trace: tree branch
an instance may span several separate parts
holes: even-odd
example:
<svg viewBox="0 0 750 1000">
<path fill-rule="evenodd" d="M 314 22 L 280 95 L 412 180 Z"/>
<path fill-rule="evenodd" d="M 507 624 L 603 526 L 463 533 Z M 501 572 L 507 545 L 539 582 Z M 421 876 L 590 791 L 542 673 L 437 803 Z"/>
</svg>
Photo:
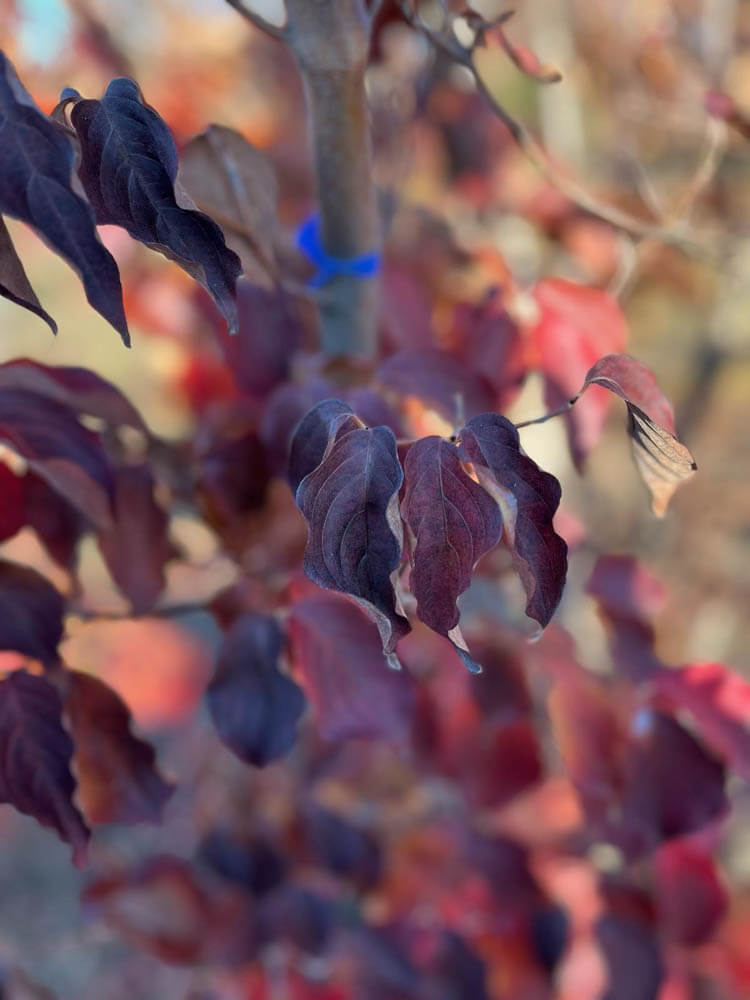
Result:
<svg viewBox="0 0 750 1000">
<path fill-rule="evenodd" d="M 284 41 L 287 37 L 287 27 L 282 28 L 270 22 L 260 15 L 255 12 L 241 0 L 226 0 L 227 3 L 255 26 L 270 36 L 277 40 Z M 251 4 L 252 0 L 248 0 Z"/>
</svg>

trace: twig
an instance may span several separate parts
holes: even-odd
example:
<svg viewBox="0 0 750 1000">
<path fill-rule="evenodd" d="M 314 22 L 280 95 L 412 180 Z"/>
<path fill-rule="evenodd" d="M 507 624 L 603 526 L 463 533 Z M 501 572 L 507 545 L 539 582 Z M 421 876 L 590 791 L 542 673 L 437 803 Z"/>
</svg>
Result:
<svg viewBox="0 0 750 1000">
<path fill-rule="evenodd" d="M 276 40 L 283 41 L 288 38 L 288 24 L 283 28 L 270 22 L 261 15 L 253 11 L 251 7 L 246 6 L 243 0 L 226 0 L 226 2 L 254 25 Z"/>
<path fill-rule="evenodd" d="M 473 57 L 475 46 L 465 47 L 455 37 L 433 30 L 420 19 L 407 0 L 398 0 L 399 6 L 405 19 L 437 48 L 471 72 L 478 90 L 487 101 L 496 115 L 508 129 L 517 146 L 546 179 L 570 200 L 586 212 L 635 237 L 652 239 L 678 247 L 694 256 L 715 262 L 716 254 L 709 248 L 685 235 L 679 225 L 665 226 L 635 217 L 613 205 L 601 201 L 572 179 L 564 176 L 550 160 L 546 152 L 523 124 L 513 117 L 489 89 L 477 69 Z"/>
<path fill-rule="evenodd" d="M 518 429 L 533 425 L 542 424 L 553 418 L 564 414 L 573 406 L 580 396 L 579 394 L 569 400 L 559 408 L 555 410 L 536 418 L 516 423 L 515 426 Z"/>
</svg>

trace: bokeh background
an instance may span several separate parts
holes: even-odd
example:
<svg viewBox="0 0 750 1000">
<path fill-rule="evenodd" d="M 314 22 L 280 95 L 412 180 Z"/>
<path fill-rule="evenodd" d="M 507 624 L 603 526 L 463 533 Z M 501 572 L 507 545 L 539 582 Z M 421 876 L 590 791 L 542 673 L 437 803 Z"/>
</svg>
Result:
<svg viewBox="0 0 750 1000">
<path fill-rule="evenodd" d="M 438 331 L 445 325 L 447 305 L 457 294 L 478 299 L 490 273 L 511 273 L 522 309 L 523 291 L 545 276 L 557 275 L 616 291 L 630 324 L 629 352 L 651 367 L 675 407 L 678 430 L 697 460 L 699 472 L 676 496 L 666 520 L 654 519 L 632 465 L 620 407 L 613 406 L 606 433 L 580 477 L 570 463 L 563 428 L 554 423 L 526 430 L 523 446 L 562 481 L 565 515 L 582 526 L 561 616 L 592 667 L 605 663 L 606 636 L 582 588 L 598 552 L 636 554 L 665 583 L 668 597 L 656 624 L 656 649 L 667 663 L 722 661 L 750 677 L 750 147 L 743 137 L 708 117 L 703 106 L 708 91 L 722 90 L 750 115 L 750 1 L 717 0 L 521 0 L 507 32 L 562 72 L 561 83 L 541 87 L 493 49 L 479 63 L 492 89 L 538 138 L 560 169 L 602 199 L 646 219 L 682 218 L 687 249 L 629 237 L 578 211 L 534 169 L 477 97 L 463 71 L 437 64 L 425 43 L 399 22 L 383 26 L 370 76 L 378 180 L 408 206 L 424 207 L 450 226 L 462 261 L 430 287 L 429 262 L 424 267 L 426 303 Z M 0 0 L 0 43 L 41 108 L 50 111 L 65 85 L 97 97 L 113 76 L 132 74 L 182 144 L 213 121 L 231 125 L 272 157 L 280 179 L 280 217 L 291 231 L 313 204 L 300 84 L 291 57 L 218 0 Z M 156 434 L 168 440 L 190 439 L 206 400 L 221 390 L 220 364 L 189 279 L 180 270 L 111 227 L 101 233 L 120 265 L 134 347 L 128 351 L 90 308 L 73 273 L 28 230 L 10 220 L 10 229 L 33 286 L 61 328 L 55 339 L 37 318 L 0 299 L 0 361 L 26 356 L 54 365 L 85 365 L 122 387 Z M 205 816 L 228 806 L 221 788 L 248 781 L 240 764 L 205 747 L 202 697 L 218 635 L 208 615 L 131 621 L 93 545 L 83 544 L 84 606 L 113 620 L 69 622 L 66 654 L 71 665 L 97 672 L 125 696 L 141 728 L 157 740 L 164 767 L 192 792 L 177 791 L 164 828 L 98 834 L 99 860 L 137 858 L 155 849 L 190 850 Z M 69 868 L 66 849 L 51 835 L 5 807 L 0 810 L 0 963 L 8 969 L 10 997 L 141 998 L 202 997 L 200 971 L 170 968 L 124 944 L 111 929 L 82 915 L 77 893 L 85 877 Z M 166 602 L 196 601 L 231 583 L 235 572 L 208 527 L 188 511 L 175 510 L 171 529 L 185 556 L 170 566 Z M 739 793 L 724 857 L 735 886 L 750 884 L 750 802 Z M 2 547 L 9 555 L 37 566 L 65 587 L 64 575 L 28 531 Z M 540 381 L 532 375 L 509 415 L 520 421 L 543 413 Z M 273 14 L 278 4 L 256 4 Z"/>
</svg>

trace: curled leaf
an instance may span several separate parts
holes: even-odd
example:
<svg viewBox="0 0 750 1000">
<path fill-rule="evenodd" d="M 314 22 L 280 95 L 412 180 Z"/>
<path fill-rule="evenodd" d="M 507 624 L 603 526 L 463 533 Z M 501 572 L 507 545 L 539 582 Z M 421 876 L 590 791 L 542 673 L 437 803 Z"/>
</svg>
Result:
<svg viewBox="0 0 750 1000">
<path fill-rule="evenodd" d="M 209 291 L 226 320 L 231 332 L 236 332 L 238 321 L 235 299 L 236 281 L 241 271 L 240 259 L 226 245 L 222 231 L 214 221 L 201 212 L 182 207 L 177 203 L 174 185 L 178 166 L 176 148 L 169 129 L 153 108 L 144 103 L 137 84 L 127 77 L 111 81 L 102 100 L 77 99 L 71 111 L 71 120 L 81 145 L 80 177 L 99 224 L 112 224 L 124 227 L 133 238 L 159 251 L 177 263 Z"/>
<path fill-rule="evenodd" d="M 561 490 L 556 478 L 538 467 L 533 461 L 521 452 L 518 431 L 507 419 L 497 414 L 489 413 L 473 418 L 459 434 L 460 449 L 473 466 L 480 483 L 498 503 L 503 513 L 505 536 L 527 595 L 526 613 L 543 627 L 548 624 L 561 599 L 567 571 L 567 544 L 554 530 L 553 519 L 560 502 Z"/>
<path fill-rule="evenodd" d="M 408 622 L 398 608 L 392 577 L 401 560 L 402 529 L 398 511 L 398 494 L 403 478 L 403 472 L 397 456 L 395 435 L 388 427 L 345 429 L 353 423 L 346 410 L 331 404 L 321 404 L 322 423 L 317 419 L 301 425 L 294 437 L 293 446 L 298 457 L 294 463 L 295 474 L 301 472 L 319 451 L 324 431 L 328 427 L 328 449 L 319 465 L 304 477 L 297 488 L 296 501 L 308 523 L 308 541 L 304 562 L 306 574 L 320 586 L 353 596 L 376 621 L 385 652 L 392 653 L 399 639 L 409 631 Z M 309 432 L 310 448 L 300 457 L 306 437 Z"/>
<path fill-rule="evenodd" d="M 469 668 L 476 671 L 457 628 L 459 621 L 458 597 L 469 587 L 471 572 L 477 561 L 499 541 L 502 530 L 501 512 L 495 500 L 463 470 L 457 446 L 441 437 L 431 436 L 417 441 L 409 450 L 405 463 L 405 489 L 402 514 L 414 538 L 410 586 L 417 601 L 417 614 L 429 627 L 451 639 Z"/>
<path fill-rule="evenodd" d="M 653 512 L 658 516 L 663 516 L 676 489 L 697 470 L 697 466 L 690 452 L 675 436 L 672 408 L 660 389 L 652 373 L 638 361 L 626 355 L 607 355 L 599 360 L 586 375 L 582 393 L 591 385 L 599 385 L 618 395 L 625 401 L 628 412 L 628 429 L 631 439 L 636 466 L 651 495 Z"/>
</svg>

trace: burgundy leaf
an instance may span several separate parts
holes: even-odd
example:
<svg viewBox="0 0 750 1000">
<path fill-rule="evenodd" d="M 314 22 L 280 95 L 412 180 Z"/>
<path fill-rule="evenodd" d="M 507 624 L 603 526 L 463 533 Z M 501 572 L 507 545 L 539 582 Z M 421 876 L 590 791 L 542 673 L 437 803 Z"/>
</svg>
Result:
<svg viewBox="0 0 750 1000">
<path fill-rule="evenodd" d="M 495 396 L 486 375 L 477 372 L 448 352 L 435 349 L 426 349 L 417 351 L 403 351 L 389 357 L 379 367 L 375 376 L 377 383 L 400 397 L 416 397 L 437 410 L 450 422 L 459 423 L 464 418 L 492 409 L 495 404 Z"/>
<path fill-rule="evenodd" d="M 670 716 L 642 708 L 634 717 L 631 727 L 631 742 L 624 761 L 623 828 L 635 847 L 649 848 L 661 841 L 695 832 L 722 815 L 728 807 L 724 786 L 725 772 L 722 763 L 705 749 L 690 733 Z"/>
<path fill-rule="evenodd" d="M 658 939 L 651 924 L 636 916 L 607 913 L 596 922 L 596 933 L 602 948 L 609 973 L 609 985 L 601 1000 L 657 1000 L 664 974 Z"/>
<path fill-rule="evenodd" d="M 134 735 L 131 729 L 131 714 L 118 694 L 95 676 L 72 670 L 64 675 L 63 684 L 64 709 L 75 746 L 74 763 L 78 784 L 78 797 L 83 813 L 90 824 L 153 822 L 161 821 L 163 808 L 175 788 L 160 776 L 155 766 L 156 755 L 151 745 Z"/>
<path fill-rule="evenodd" d="M 60 128 L 40 112 L 18 79 L 6 56 L 0 51 L 0 212 L 19 219 L 32 226 L 52 249 L 70 264 L 80 276 L 89 302 L 120 334 L 125 344 L 129 345 L 129 335 L 123 308 L 119 273 L 115 261 L 98 239 L 91 207 L 74 192 L 71 184 L 74 156 L 73 146 Z"/>
<path fill-rule="evenodd" d="M 703 739 L 743 778 L 750 781 L 750 682 L 720 663 L 700 663 L 677 669 L 663 668 L 652 680 L 655 697 L 659 703 L 666 703 L 671 709 L 689 713 Z"/>
<path fill-rule="evenodd" d="M 26 493 L 25 478 L 17 475 L 6 465 L 0 461 L 0 543 L 12 537 L 23 527 L 25 521 Z"/>
<path fill-rule="evenodd" d="M 221 741 L 246 763 L 262 766 L 288 753 L 296 739 L 297 724 L 305 708 L 305 700 L 302 690 L 291 679 L 280 672 L 278 664 L 283 644 L 283 636 L 275 620 L 263 615 L 247 614 L 231 627 L 220 650 L 215 674 L 209 685 L 206 696 L 210 712 Z"/>
<path fill-rule="evenodd" d="M 30 391 L 18 389 L 1 389 L 0 394 L 0 440 L 4 440 L 28 462 L 29 466 L 55 490 L 97 525 L 108 526 L 111 516 L 111 499 L 114 489 L 112 469 L 96 435 L 80 424 L 70 409 L 56 401 Z"/>
<path fill-rule="evenodd" d="M 34 570 L 0 559 L 0 650 L 14 651 L 41 662 L 46 666 L 51 666 L 58 662 L 57 648 L 62 638 L 63 630 L 64 601 L 61 595 L 47 579 Z"/>
<path fill-rule="evenodd" d="M 184 188 L 200 210 L 218 222 L 224 231 L 227 244 L 241 258 L 244 272 L 251 277 L 275 272 L 275 239 L 278 226 L 277 213 L 278 187 L 273 166 L 263 152 L 257 149 L 239 133 L 223 125 L 211 124 L 204 132 L 191 140 L 182 151 L 177 182 Z"/>
<path fill-rule="evenodd" d="M 460 449 L 464 458 L 472 463 L 480 483 L 497 502 L 502 511 L 506 542 L 509 546 L 527 596 L 526 614 L 544 628 L 549 622 L 561 599 L 567 571 L 567 544 L 554 530 L 553 519 L 560 502 L 561 490 L 556 478 L 540 469 L 533 461 L 521 452 L 518 431 L 507 419 L 497 414 L 484 414 L 471 420 L 459 435 Z"/>
<path fill-rule="evenodd" d="M 474 671 L 478 669 L 468 655 L 465 644 L 457 628 L 459 620 L 458 598 L 469 586 L 471 572 L 480 557 L 498 543 L 502 530 L 501 512 L 495 500 L 463 470 L 458 450 L 454 444 L 435 435 L 420 440 L 410 447 L 405 464 L 405 491 L 402 514 L 414 538 L 410 587 L 417 601 L 417 616 L 431 628 L 452 640 L 468 667 Z"/>
<path fill-rule="evenodd" d="M 231 332 L 236 332 L 238 323 L 235 295 L 236 282 L 241 270 L 240 259 L 226 245 L 222 231 L 216 223 L 202 212 L 180 207 L 176 199 L 174 185 L 177 174 L 177 154 L 173 138 L 166 125 L 156 112 L 143 102 L 137 83 L 127 77 L 111 81 L 102 100 L 77 99 L 71 111 L 71 120 L 81 144 L 80 177 L 99 224 L 112 224 L 124 227 L 133 238 L 163 253 L 178 264 L 209 291 L 224 317 Z"/>
<path fill-rule="evenodd" d="M 533 293 L 540 314 L 529 335 L 545 380 L 545 401 L 550 410 L 558 408 L 578 394 L 586 373 L 599 358 L 610 352 L 623 350 L 627 340 L 627 324 L 617 301 L 604 291 L 557 278 L 550 278 L 537 283 Z M 609 404 L 606 394 L 595 392 L 584 396 L 565 416 L 572 457 L 578 469 L 600 437 Z"/>
<path fill-rule="evenodd" d="M 414 706 L 414 686 L 407 672 L 390 669 L 383 653 L 377 630 L 364 613 L 351 601 L 333 594 L 320 594 L 297 602 L 293 607 L 289 625 L 295 666 L 299 671 L 315 712 L 319 733 L 324 740 L 336 742 L 354 738 L 379 738 L 402 743 L 409 734 Z"/>
<path fill-rule="evenodd" d="M 11 236 L 4 221 L 0 215 L 0 295 L 36 314 L 48 324 L 54 335 L 57 333 L 57 325 L 50 315 L 43 309 L 27 277 L 13 244 Z"/>
<path fill-rule="evenodd" d="M 351 431 L 364 427 L 362 421 L 358 419 L 349 405 L 337 399 L 324 399 L 312 407 L 302 418 L 297 425 L 292 436 L 289 451 L 288 477 L 292 488 L 295 492 L 304 478 L 318 467 L 323 460 L 331 444 L 339 437 Z"/>
<path fill-rule="evenodd" d="M 0 390 L 13 389 L 33 392 L 66 406 L 73 412 L 96 417 L 113 426 L 125 425 L 142 431 L 146 430 L 143 420 L 135 408 L 118 388 L 97 374 L 85 368 L 69 366 L 49 366 L 27 358 L 20 358 L 0 365 Z"/>
<path fill-rule="evenodd" d="M 490 293 L 478 304 L 460 303 L 456 309 L 451 336 L 453 350 L 472 371 L 490 382 L 496 395 L 495 409 L 505 409 L 513 400 L 520 390 L 526 371 L 523 355 L 523 344 L 519 327 L 503 307 L 499 295 Z"/>
<path fill-rule="evenodd" d="M 273 471 L 279 475 L 287 476 L 288 468 L 289 450 L 292 436 L 299 422 L 316 403 L 331 397 L 335 390 L 334 386 L 327 378 L 317 378 L 303 384 L 290 383 L 278 386 L 268 399 L 260 423 L 259 434 L 268 455 Z"/>
<path fill-rule="evenodd" d="M 76 785 L 69 769 L 74 745 L 61 723 L 62 704 L 58 692 L 48 680 L 19 670 L 0 681 L 0 802 L 10 803 L 23 813 L 32 816 L 45 826 L 54 828 L 63 840 L 73 845 L 73 862 L 79 867 L 85 866 L 89 832 L 72 800 Z"/>
<path fill-rule="evenodd" d="M 98 544 L 108 568 L 119 588 L 128 599 L 135 614 L 140 614 L 152 608 L 165 586 L 165 566 L 174 553 L 167 535 L 168 516 L 154 499 L 154 482 L 152 473 L 147 463 L 135 466 L 122 466 L 116 470 L 114 516 L 111 528 L 98 533 Z"/>
<path fill-rule="evenodd" d="M 388 427 L 346 429 L 334 420 L 328 449 L 321 463 L 300 482 L 296 494 L 296 501 L 308 524 L 308 541 L 304 560 L 305 572 L 317 585 L 353 596 L 376 621 L 385 652 L 392 653 L 398 640 L 409 631 L 408 622 L 398 608 L 392 577 L 401 560 L 402 527 L 398 511 L 398 492 L 403 480 L 403 472 L 397 456 L 395 435 Z M 294 442 L 301 440 L 296 432 Z"/>
<path fill-rule="evenodd" d="M 658 516 L 663 516 L 674 493 L 680 484 L 696 472 L 697 466 L 690 452 L 674 435 L 674 422 L 672 408 L 661 392 L 652 373 L 639 362 L 625 355 L 609 355 L 600 359 L 587 373 L 581 393 L 591 385 L 601 386 L 620 396 L 626 403 L 629 419 L 628 425 L 636 466 L 651 495 L 653 512 Z"/>
</svg>

